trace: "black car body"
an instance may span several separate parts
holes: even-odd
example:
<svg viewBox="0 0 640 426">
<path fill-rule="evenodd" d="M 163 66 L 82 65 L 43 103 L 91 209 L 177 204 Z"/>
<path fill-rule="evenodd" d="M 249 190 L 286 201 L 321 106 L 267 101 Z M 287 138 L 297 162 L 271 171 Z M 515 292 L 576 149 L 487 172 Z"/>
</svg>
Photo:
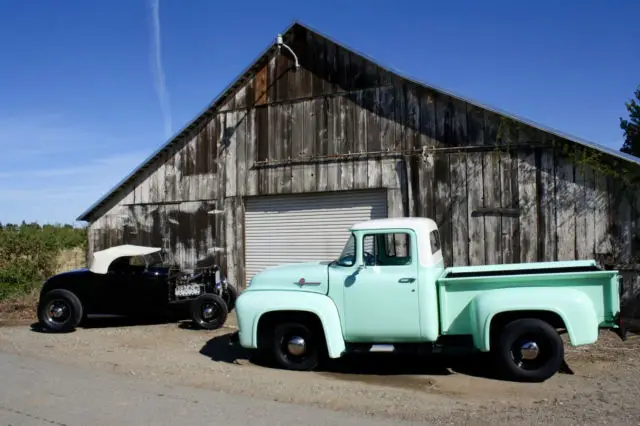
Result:
<svg viewBox="0 0 640 426">
<path fill-rule="evenodd" d="M 211 329 L 224 325 L 228 312 L 233 309 L 237 295 L 236 290 L 221 276 L 219 267 L 215 265 L 192 272 L 183 271 L 176 265 L 166 264 L 163 250 L 140 246 L 124 245 L 96 253 L 90 267 L 61 273 L 50 277 L 42 286 L 38 308 L 38 317 L 43 326 L 54 331 L 64 331 L 76 327 L 89 315 L 119 315 L 141 317 L 170 315 L 174 318 L 191 318 L 199 327 Z M 160 254 L 159 259 L 153 255 Z"/>
</svg>

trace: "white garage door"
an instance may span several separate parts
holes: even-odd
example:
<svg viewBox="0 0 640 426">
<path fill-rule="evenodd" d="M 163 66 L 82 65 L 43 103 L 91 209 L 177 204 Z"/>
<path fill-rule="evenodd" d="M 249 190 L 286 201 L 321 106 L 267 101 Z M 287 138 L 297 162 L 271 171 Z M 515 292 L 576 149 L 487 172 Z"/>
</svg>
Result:
<svg viewBox="0 0 640 426">
<path fill-rule="evenodd" d="M 386 190 L 376 191 L 357 191 L 258 197 L 246 199 L 245 209 L 245 259 L 247 283 L 256 273 L 269 266 L 288 263 L 335 259 L 340 253 L 349 237 L 348 229 L 354 224 L 361 221 L 387 217 L 387 201 Z"/>
</svg>

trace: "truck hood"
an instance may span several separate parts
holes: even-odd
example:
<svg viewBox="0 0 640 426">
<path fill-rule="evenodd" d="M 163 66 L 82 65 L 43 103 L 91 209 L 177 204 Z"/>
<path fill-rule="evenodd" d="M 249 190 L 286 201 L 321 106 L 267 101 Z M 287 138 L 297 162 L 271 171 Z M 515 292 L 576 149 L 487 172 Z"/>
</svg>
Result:
<svg viewBox="0 0 640 426">
<path fill-rule="evenodd" d="M 328 266 L 329 262 L 316 262 L 311 262 L 287 264 L 271 267 L 265 269 L 254 276 L 247 290 L 273 290 L 302 291 L 326 294 L 328 290 Z"/>
</svg>

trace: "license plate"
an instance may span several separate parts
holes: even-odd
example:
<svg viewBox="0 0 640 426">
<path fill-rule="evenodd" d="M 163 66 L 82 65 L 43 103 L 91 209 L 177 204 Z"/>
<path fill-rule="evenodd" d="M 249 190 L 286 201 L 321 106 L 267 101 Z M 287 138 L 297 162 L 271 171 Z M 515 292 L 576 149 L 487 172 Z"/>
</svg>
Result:
<svg viewBox="0 0 640 426">
<path fill-rule="evenodd" d="M 186 285 L 176 286 L 175 291 L 175 296 L 179 297 L 190 296 L 196 296 L 200 294 L 201 293 L 201 289 L 200 285 L 194 284 L 190 285 Z"/>
</svg>

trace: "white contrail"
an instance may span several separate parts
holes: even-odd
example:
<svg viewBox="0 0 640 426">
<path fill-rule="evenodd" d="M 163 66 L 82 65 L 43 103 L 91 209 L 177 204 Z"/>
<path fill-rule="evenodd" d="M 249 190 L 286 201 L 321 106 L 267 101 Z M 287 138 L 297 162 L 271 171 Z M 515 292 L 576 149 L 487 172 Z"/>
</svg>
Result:
<svg viewBox="0 0 640 426">
<path fill-rule="evenodd" d="M 161 31 L 159 15 L 159 0 L 151 0 L 153 40 L 153 52 L 154 56 L 153 63 L 153 69 L 155 76 L 155 88 L 159 99 L 164 121 L 165 137 L 170 138 L 172 130 L 169 98 L 169 94 L 165 84 L 165 78 L 161 58 L 161 41 L 160 37 Z"/>
</svg>

